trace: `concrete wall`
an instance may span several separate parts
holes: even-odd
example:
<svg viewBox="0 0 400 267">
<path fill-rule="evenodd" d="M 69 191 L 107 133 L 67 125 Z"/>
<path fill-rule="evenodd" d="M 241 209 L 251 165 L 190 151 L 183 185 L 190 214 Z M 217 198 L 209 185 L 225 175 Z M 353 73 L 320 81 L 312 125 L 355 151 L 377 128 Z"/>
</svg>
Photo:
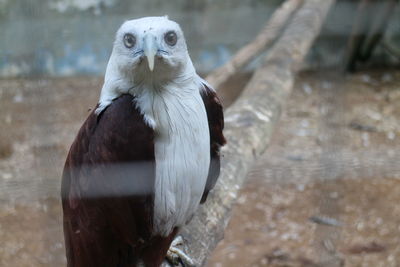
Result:
<svg viewBox="0 0 400 267">
<path fill-rule="evenodd" d="M 123 21 L 144 16 L 168 14 L 170 18 L 179 22 L 184 30 L 191 54 L 197 68 L 202 72 L 207 72 L 226 61 L 236 50 L 254 37 L 276 6 L 283 1 L 239 0 L 221 0 L 217 1 L 205 0 L 175 0 L 171 1 L 159 0 L 52 0 L 0 0 L 0 76 L 41 75 L 51 75 L 60 76 L 80 74 L 103 74 L 111 50 L 115 32 Z"/>
<path fill-rule="evenodd" d="M 225 62 L 239 48 L 254 38 L 273 11 L 283 0 L 152 0 L 0 0 L 0 77 L 45 75 L 54 76 L 85 75 L 102 75 L 110 53 L 115 32 L 124 20 L 152 15 L 167 15 L 181 24 L 186 36 L 193 61 L 200 72 L 208 72 Z M 310 66 L 337 66 L 341 59 L 353 18 L 354 1 L 342 0 L 331 12 L 318 43 L 311 51 L 308 62 Z M 400 11 L 398 8 L 388 30 L 395 41 L 400 41 Z M 395 60 L 382 53 L 379 58 L 389 62 Z"/>
</svg>

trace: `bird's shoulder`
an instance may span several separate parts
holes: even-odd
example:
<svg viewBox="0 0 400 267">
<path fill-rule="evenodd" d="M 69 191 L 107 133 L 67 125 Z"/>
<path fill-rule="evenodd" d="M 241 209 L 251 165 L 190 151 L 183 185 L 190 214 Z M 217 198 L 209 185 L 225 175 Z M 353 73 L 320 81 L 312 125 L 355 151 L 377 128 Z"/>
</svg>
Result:
<svg viewBox="0 0 400 267">
<path fill-rule="evenodd" d="M 154 132 L 152 128 L 145 123 L 143 116 L 137 107 L 135 97 L 129 94 L 125 94 L 113 100 L 111 104 L 100 113 L 91 112 L 79 131 L 71 147 L 70 153 L 69 157 L 78 157 L 73 161 L 77 161 L 82 164 L 89 163 L 107 163 L 140 160 L 149 160 L 154 159 Z"/>
<path fill-rule="evenodd" d="M 207 114 L 208 121 L 210 129 L 210 137 L 211 145 L 215 145 L 222 146 L 227 142 L 223 134 L 224 120 L 223 107 L 219 98 L 215 90 L 205 83 L 204 82 L 202 90 L 200 90 L 201 97 L 202 97 Z"/>
</svg>

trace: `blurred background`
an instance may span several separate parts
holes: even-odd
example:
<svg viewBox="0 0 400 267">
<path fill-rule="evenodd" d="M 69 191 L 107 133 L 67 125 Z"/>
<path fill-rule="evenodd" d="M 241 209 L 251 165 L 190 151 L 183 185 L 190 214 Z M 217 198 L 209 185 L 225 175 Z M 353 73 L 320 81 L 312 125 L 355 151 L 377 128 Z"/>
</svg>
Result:
<svg viewBox="0 0 400 267">
<path fill-rule="evenodd" d="M 340 0 L 332 7 L 320 33 L 302 65 L 291 95 L 281 117 L 268 150 L 254 165 L 240 194 L 224 239 L 209 260 L 210 266 L 400 266 L 400 169 L 400 7 L 397 1 L 387 0 Z M 65 266 L 59 191 L 63 164 L 70 145 L 89 110 L 96 105 L 116 30 L 126 20 L 152 15 L 167 15 L 180 24 L 185 34 L 192 60 L 200 74 L 205 75 L 227 62 L 240 48 L 254 39 L 273 13 L 285 1 L 273 0 L 200 0 L 186 1 L 136 0 L 0 0 L 0 266 Z M 268 49 L 219 89 L 225 109 L 236 99 Z"/>
</svg>

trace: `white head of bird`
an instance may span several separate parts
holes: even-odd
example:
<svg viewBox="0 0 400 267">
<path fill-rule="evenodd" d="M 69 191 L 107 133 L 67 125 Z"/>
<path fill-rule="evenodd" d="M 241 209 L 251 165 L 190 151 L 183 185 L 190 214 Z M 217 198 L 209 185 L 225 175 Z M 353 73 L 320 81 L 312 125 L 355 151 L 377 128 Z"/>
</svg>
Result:
<svg viewBox="0 0 400 267">
<path fill-rule="evenodd" d="M 124 22 L 117 31 L 111 56 L 108 63 L 101 95 L 97 112 L 102 110 L 115 98 L 121 94 L 139 91 L 145 86 L 147 88 L 151 87 L 158 88 L 172 82 L 177 83 L 192 79 L 201 79 L 196 73 L 188 53 L 184 36 L 180 27 L 176 22 L 169 20 L 167 16 L 160 17 L 147 17 Z"/>
</svg>

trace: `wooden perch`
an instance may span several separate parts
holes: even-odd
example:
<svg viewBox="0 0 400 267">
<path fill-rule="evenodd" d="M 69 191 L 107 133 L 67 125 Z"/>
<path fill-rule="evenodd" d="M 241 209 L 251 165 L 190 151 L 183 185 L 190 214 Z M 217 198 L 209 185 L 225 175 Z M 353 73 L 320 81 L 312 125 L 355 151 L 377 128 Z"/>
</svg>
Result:
<svg viewBox="0 0 400 267">
<path fill-rule="evenodd" d="M 223 157 L 221 176 L 205 205 L 201 206 L 189 225 L 182 229 L 181 234 L 186 241 L 188 254 L 200 265 L 204 265 L 207 259 L 222 238 L 230 217 L 230 212 L 235 202 L 236 197 L 250 168 L 259 155 L 264 152 L 269 143 L 273 129 L 280 115 L 283 106 L 291 91 L 294 81 L 296 72 L 318 34 L 328 11 L 335 0 L 305 0 L 303 6 L 295 12 L 292 19 L 267 55 L 261 67 L 257 70 L 244 90 L 240 98 L 230 107 L 225 112 L 225 134 L 228 140 L 228 144 L 223 150 Z"/>
<path fill-rule="evenodd" d="M 246 65 L 253 59 L 262 52 L 277 38 L 282 30 L 289 20 L 294 11 L 303 3 L 303 0 L 287 0 L 275 11 L 271 18 L 254 40 L 242 48 L 225 64 L 212 72 L 206 79 L 214 88 L 218 88 L 238 71 Z"/>
</svg>

